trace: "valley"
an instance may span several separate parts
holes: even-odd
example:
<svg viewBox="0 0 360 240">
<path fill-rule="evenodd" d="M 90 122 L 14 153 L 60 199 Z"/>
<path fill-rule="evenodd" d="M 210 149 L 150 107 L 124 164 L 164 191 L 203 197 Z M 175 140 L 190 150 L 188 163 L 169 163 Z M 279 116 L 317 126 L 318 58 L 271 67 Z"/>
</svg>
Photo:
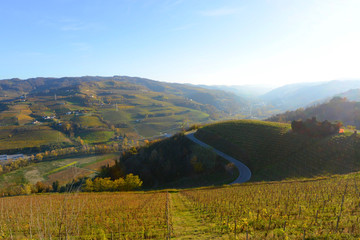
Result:
<svg viewBox="0 0 360 240">
<path fill-rule="evenodd" d="M 171 240 L 360 240 L 360 46 L 360 0 L 307 1 L 165 0 L 148 1 L 122 0 L 118 1 L 78 0 L 30 1 L 1 1 L 0 8 L 0 187 L 0 240 Z"/>
<path fill-rule="evenodd" d="M 189 85 L 162 83 L 146 79 L 115 76 L 51 79 L 1 80 L 0 121 L 0 154 L 25 154 L 20 159 L 3 162 L 0 177 L 1 209 L 0 218 L 0 235 L 6 239 L 76 238 L 85 239 L 315 239 L 319 236 L 331 239 L 355 239 L 360 236 L 359 222 L 360 138 L 357 132 L 357 103 L 337 96 L 328 102 L 304 109 L 273 115 L 265 121 L 253 119 L 275 113 L 281 109 L 226 92 Z M 328 123 L 324 120 L 342 120 L 346 126 L 324 135 L 293 130 L 293 120 L 315 123 L 319 126 L 343 126 Z M 47 220 L 43 222 L 45 208 Z"/>
</svg>

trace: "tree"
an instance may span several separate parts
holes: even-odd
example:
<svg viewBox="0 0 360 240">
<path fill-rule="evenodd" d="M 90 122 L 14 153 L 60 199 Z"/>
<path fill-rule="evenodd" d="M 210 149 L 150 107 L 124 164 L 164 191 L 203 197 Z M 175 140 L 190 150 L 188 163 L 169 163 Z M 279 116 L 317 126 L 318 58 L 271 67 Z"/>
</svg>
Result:
<svg viewBox="0 0 360 240">
<path fill-rule="evenodd" d="M 84 188 L 83 186 L 83 190 L 87 192 L 91 192 L 94 191 L 94 186 L 93 181 L 89 178 L 88 178 L 85 183 Z"/>
<path fill-rule="evenodd" d="M 47 186 L 43 183 L 41 182 L 37 182 L 35 185 L 35 186 L 37 190 L 37 192 L 41 193 L 46 192 L 47 188 Z"/>
<path fill-rule="evenodd" d="M 36 153 L 36 158 L 38 161 L 42 161 L 43 157 L 44 156 L 40 153 L 38 153 L 37 155 Z"/>
<path fill-rule="evenodd" d="M 52 187 L 54 192 L 58 192 L 59 190 L 59 182 L 57 179 L 56 181 L 52 183 Z"/>
<path fill-rule="evenodd" d="M 32 189 L 30 184 L 26 184 L 23 186 L 23 190 L 24 194 L 29 195 L 32 193 Z"/>
<path fill-rule="evenodd" d="M 127 174 L 125 178 L 125 189 L 123 190 L 130 190 L 139 189 L 142 185 L 143 183 L 139 177 L 139 176 L 131 174 Z"/>
</svg>

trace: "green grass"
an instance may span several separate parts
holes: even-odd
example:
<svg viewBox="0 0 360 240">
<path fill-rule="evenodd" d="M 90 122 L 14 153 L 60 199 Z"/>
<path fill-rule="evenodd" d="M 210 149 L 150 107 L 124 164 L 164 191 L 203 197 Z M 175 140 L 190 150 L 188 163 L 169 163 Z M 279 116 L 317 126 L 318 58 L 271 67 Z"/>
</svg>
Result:
<svg viewBox="0 0 360 240">
<path fill-rule="evenodd" d="M 252 181 L 265 180 L 278 180 L 288 178 L 309 177 L 327 174 L 341 174 L 360 170 L 360 137 L 349 133 L 330 136 L 322 138 L 314 138 L 298 134 L 292 133 L 289 124 L 258 121 L 246 120 L 239 121 L 230 121 L 213 124 L 201 128 L 196 134 L 197 137 L 212 146 L 236 158 L 241 160 L 252 170 Z"/>
<path fill-rule="evenodd" d="M 85 143 L 89 144 L 106 142 L 109 141 L 113 136 L 114 138 L 114 132 L 112 131 L 86 131 L 88 132 L 81 133 L 79 136 L 83 139 Z"/>
</svg>

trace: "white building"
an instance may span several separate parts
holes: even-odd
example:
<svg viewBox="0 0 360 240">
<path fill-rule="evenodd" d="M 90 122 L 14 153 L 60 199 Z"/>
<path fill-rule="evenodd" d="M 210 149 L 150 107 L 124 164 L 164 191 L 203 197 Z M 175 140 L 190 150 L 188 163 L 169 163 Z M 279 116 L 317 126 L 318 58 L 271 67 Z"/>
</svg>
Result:
<svg viewBox="0 0 360 240">
<path fill-rule="evenodd" d="M 24 155 L 22 154 L 15 154 L 13 155 L 0 155 L 0 162 L 11 160 L 16 160 L 20 158 L 24 158 Z"/>
</svg>

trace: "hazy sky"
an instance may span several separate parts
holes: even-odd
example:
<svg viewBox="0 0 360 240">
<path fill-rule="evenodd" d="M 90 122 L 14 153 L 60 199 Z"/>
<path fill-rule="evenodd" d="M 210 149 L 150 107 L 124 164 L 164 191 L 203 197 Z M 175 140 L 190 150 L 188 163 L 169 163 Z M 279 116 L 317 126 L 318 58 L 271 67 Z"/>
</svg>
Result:
<svg viewBox="0 0 360 240">
<path fill-rule="evenodd" d="M 119 75 L 138 76 L 163 81 L 203 84 L 265 84 L 278 85 L 295 82 L 312 81 L 319 81 L 360 77 L 360 1 L 294 0 L 227 0 L 74 0 L 0 0 L 0 79 L 17 77 L 24 78 L 41 76 L 50 77 L 93 75 L 106 76 Z"/>
</svg>

